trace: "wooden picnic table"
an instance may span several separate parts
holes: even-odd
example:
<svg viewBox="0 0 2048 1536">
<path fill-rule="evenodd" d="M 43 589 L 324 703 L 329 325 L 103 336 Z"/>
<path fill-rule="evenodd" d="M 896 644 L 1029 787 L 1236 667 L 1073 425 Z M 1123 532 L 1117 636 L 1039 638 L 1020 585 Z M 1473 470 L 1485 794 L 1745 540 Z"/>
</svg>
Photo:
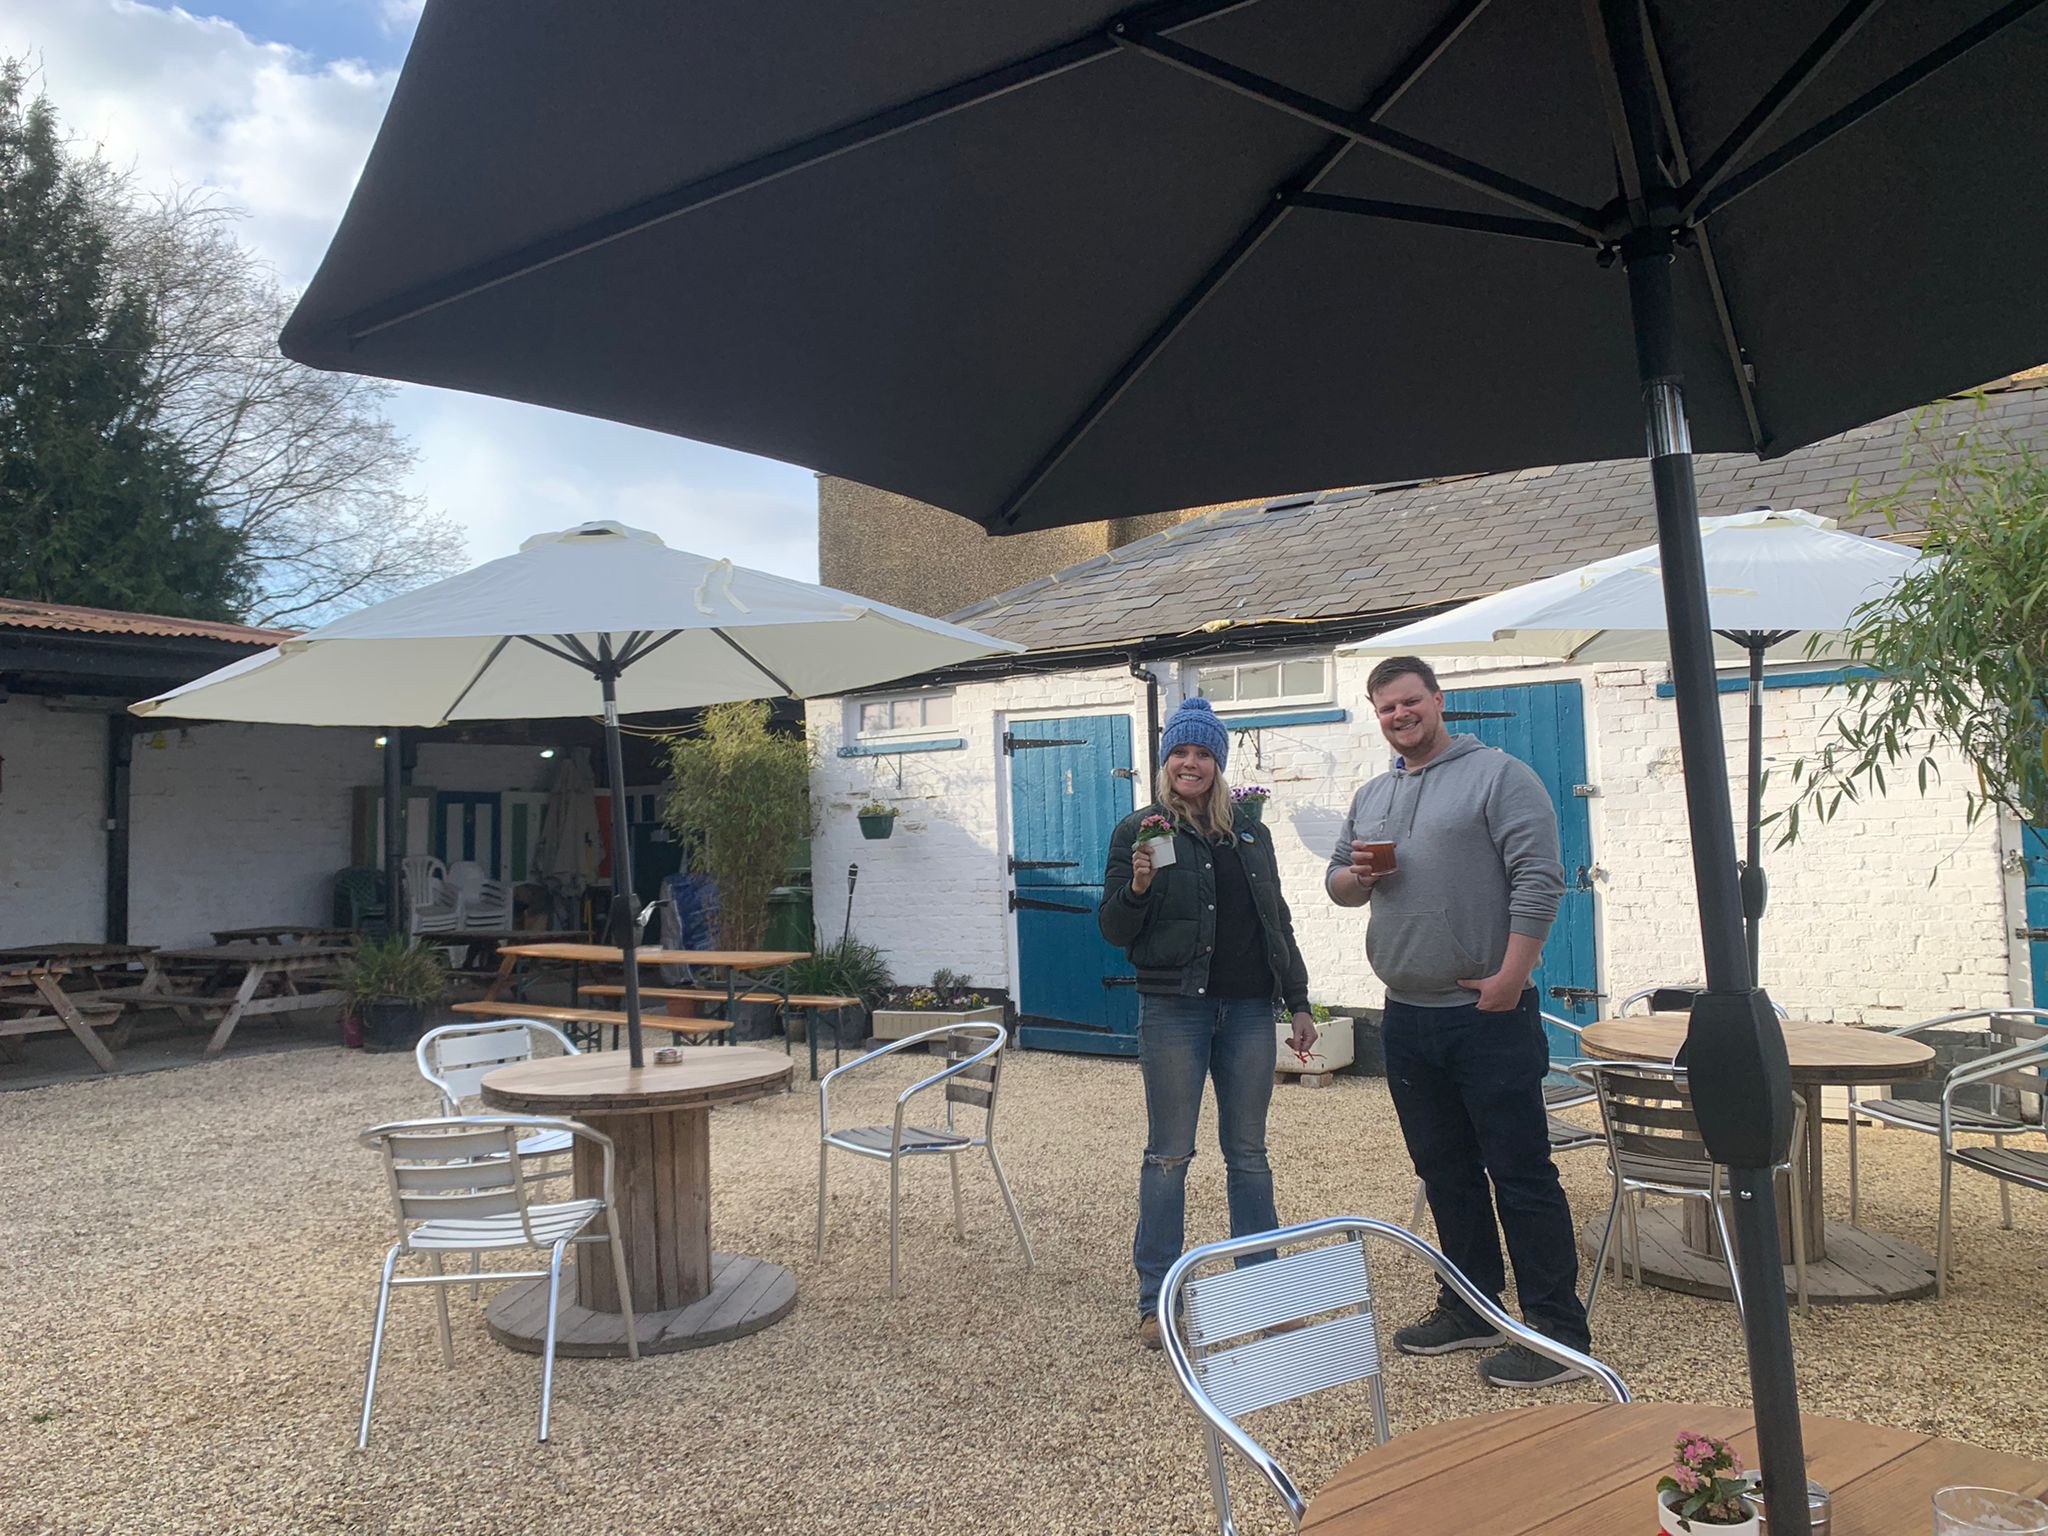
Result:
<svg viewBox="0 0 2048 1536">
<path fill-rule="evenodd" d="M 457 1006 L 457 1010 L 485 1016 L 510 1015 L 514 1005 L 502 996 L 508 986 L 516 987 L 521 962 L 567 964 L 572 968 L 571 997 L 581 996 L 583 966 L 605 966 L 624 969 L 623 948 L 584 941 L 542 941 L 501 945 L 498 950 L 500 964 L 480 1000 Z M 635 951 L 639 966 L 681 966 L 723 970 L 725 999 L 729 1007 L 738 997 L 737 976 L 743 972 L 770 970 L 808 957 L 807 952 L 669 949 L 643 946 Z M 616 1010 L 592 1009 L 588 1033 L 578 1043 L 594 1043 L 604 1023 L 617 1025 L 621 1017 Z M 572 1019 L 561 1019 L 575 1033 L 578 1024 Z M 560 1018 L 560 1009 L 549 1015 Z"/>
<path fill-rule="evenodd" d="M 206 1048 L 207 1055 L 222 1052 L 242 1018 L 301 1011 L 342 1004 L 346 993 L 325 985 L 347 952 L 329 945 L 241 942 L 157 952 L 155 976 L 142 986 L 103 993 L 102 998 L 133 1008 L 165 1007 L 190 1024 L 196 1014 L 220 1015 Z M 302 983 L 314 983 L 313 990 L 303 990 Z"/>
<path fill-rule="evenodd" d="M 791 1061 L 753 1047 L 685 1047 L 681 1063 L 631 1068 L 615 1053 L 546 1057 L 502 1067 L 483 1078 L 479 1094 L 487 1108 L 576 1118 L 614 1140 L 614 1186 L 622 1241 L 642 1352 L 664 1352 L 699 1347 L 761 1330 L 787 1314 L 795 1303 L 795 1280 L 789 1269 L 765 1260 L 712 1251 L 710 1235 L 710 1110 L 780 1092 L 793 1070 Z M 559 1309 L 557 1348 L 562 1355 L 624 1355 L 626 1338 L 612 1266 L 575 1260 L 575 1298 Z M 503 1290 L 486 1309 L 486 1324 L 501 1343 L 538 1353 L 545 1331 L 546 1280 Z M 577 1197 L 602 1191 L 602 1150 L 579 1139 L 572 1154 Z"/>
<path fill-rule="evenodd" d="M 1913 1243 L 1846 1223 L 1827 1220 L 1823 1200 L 1822 1088 L 1890 1084 L 1930 1075 L 1935 1058 L 1932 1049 L 1922 1040 L 1827 1022 L 1793 1019 L 1782 1022 L 1793 1086 L 1805 1101 L 1805 1139 L 1796 1163 L 1804 1197 L 1809 1290 L 1814 1301 L 1865 1302 L 1911 1299 L 1934 1293 L 1933 1257 Z M 1731 1292 L 1711 1220 L 1697 1202 L 1686 1202 L 1683 1213 L 1653 1207 L 1638 1216 L 1645 1278 L 1667 1288 L 1726 1299 Z M 1670 1063 L 1684 1042 L 1690 1019 L 1682 1013 L 1651 1013 L 1599 1020 L 1585 1029 L 1579 1045 L 1588 1057 Z M 1604 1216 L 1589 1229 L 1595 1248 Z"/>
<path fill-rule="evenodd" d="M 72 942 L 19 946 L 0 950 L 0 966 L 41 966 L 60 970 L 70 978 L 67 985 L 75 993 L 81 983 L 93 989 L 112 984 L 125 985 L 146 977 L 154 968 L 155 946 L 122 943 Z"/>
<path fill-rule="evenodd" d="M 98 1027 L 119 1025 L 121 1014 L 119 1006 L 87 998 L 74 998 L 65 992 L 60 981 L 67 973 L 63 966 L 19 964 L 0 967 L 0 1042 L 12 1053 L 18 1040 L 29 1035 L 68 1030 L 103 1071 L 115 1071 L 115 1058 L 96 1032 Z"/>
<path fill-rule="evenodd" d="M 353 946 L 361 936 L 355 929 L 284 924 L 211 931 L 216 946 L 240 942 L 334 946 Z"/>
<path fill-rule="evenodd" d="M 1406 1433 L 1351 1460 L 1310 1502 L 1300 1536 L 1381 1536 L 1388 1532 L 1482 1531 L 1505 1536 L 1643 1536 L 1657 1528 L 1654 1483 L 1673 1459 L 1677 1434 L 1688 1430 L 1732 1441 L 1748 1467 L 1757 1465 L 1756 1435 L 1747 1409 L 1680 1403 L 1536 1406 L 1447 1421 Z M 1931 1494 L 1956 1485 L 1991 1486 L 2039 1498 L 2048 1486 L 2048 1464 L 1918 1432 L 1802 1414 L 1808 1477 L 1829 1491 L 1835 1536 L 1925 1536 L 1932 1527 Z"/>
</svg>

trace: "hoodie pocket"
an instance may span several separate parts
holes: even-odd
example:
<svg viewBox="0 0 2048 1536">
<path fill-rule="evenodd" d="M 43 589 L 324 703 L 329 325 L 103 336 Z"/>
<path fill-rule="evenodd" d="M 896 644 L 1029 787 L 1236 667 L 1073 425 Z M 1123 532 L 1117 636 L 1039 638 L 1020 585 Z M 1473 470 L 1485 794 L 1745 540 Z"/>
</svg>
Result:
<svg viewBox="0 0 2048 1536">
<path fill-rule="evenodd" d="M 1461 979 L 1477 979 L 1486 973 L 1480 964 L 1458 940 L 1443 909 L 1431 909 L 1409 913 L 1373 913 L 1365 938 L 1369 964 L 1387 987 L 1397 991 L 1426 992 L 1453 992 Z"/>
</svg>

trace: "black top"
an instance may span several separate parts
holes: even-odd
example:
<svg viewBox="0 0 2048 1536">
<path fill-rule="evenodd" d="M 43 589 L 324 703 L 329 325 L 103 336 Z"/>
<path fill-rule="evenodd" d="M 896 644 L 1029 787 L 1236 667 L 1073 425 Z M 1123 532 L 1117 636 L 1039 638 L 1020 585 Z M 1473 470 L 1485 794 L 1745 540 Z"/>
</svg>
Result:
<svg viewBox="0 0 2048 1536">
<path fill-rule="evenodd" d="M 1215 950 L 1210 964 L 1209 996 L 1220 998 L 1272 998 L 1274 991 L 1272 972 L 1266 957 L 1262 926 L 1238 843 L 1234 838 L 1226 844 L 1213 845 L 1216 897 Z"/>
</svg>

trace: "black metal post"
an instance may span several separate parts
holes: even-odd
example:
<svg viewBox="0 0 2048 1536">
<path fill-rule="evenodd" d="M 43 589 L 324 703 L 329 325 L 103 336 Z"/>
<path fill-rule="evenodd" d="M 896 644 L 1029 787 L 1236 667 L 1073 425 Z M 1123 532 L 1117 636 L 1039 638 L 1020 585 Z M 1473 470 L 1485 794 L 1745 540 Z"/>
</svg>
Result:
<svg viewBox="0 0 2048 1536">
<path fill-rule="evenodd" d="M 383 866 L 385 889 L 385 930 L 388 937 L 409 933 L 409 912 L 403 891 L 404 822 L 403 817 L 404 784 L 401 735 L 397 729 L 386 729 L 383 770 L 384 793 L 383 816 Z"/>
<path fill-rule="evenodd" d="M 602 693 L 611 802 L 613 896 L 611 906 L 612 939 L 623 951 L 625 1005 L 630 1067 L 643 1067 L 641 1012 L 637 956 L 638 940 L 637 908 L 633 890 L 621 737 L 615 687 L 618 674 L 608 640 L 601 638 L 599 677 Z"/>
<path fill-rule="evenodd" d="M 1646 419 L 1707 989 L 1693 1006 L 1685 1055 L 1703 1139 L 1713 1159 L 1727 1166 L 1739 1271 L 1746 1305 L 1745 1332 L 1764 1493 L 1774 1536 L 1811 1536 L 1802 1435 L 1771 1169 L 1789 1151 L 1791 1089 L 1784 1042 L 1766 997 L 1750 980 L 1722 734 L 1690 442 L 1676 357 L 1671 234 L 1666 227 L 1640 228 L 1623 243 Z M 1643 84 L 1640 38 L 1615 58 L 1626 88 Z M 1638 7 L 1626 2 L 1613 8 L 1633 19 Z"/>
<path fill-rule="evenodd" d="M 1748 721 L 1747 846 L 1740 879 L 1751 985 L 1761 986 L 1760 959 L 1761 922 L 1767 903 L 1767 881 L 1761 864 L 1763 757 L 1762 723 L 1763 717 L 1763 679 L 1765 646 L 1760 636 L 1749 635 Z"/>
<path fill-rule="evenodd" d="M 125 944 L 129 937 L 132 790 L 134 723 L 127 715 L 115 714 L 107 717 L 106 763 L 104 943 Z"/>
<path fill-rule="evenodd" d="M 858 877 L 858 863 L 850 863 L 848 869 L 848 892 L 845 922 L 843 927 L 841 945 L 843 949 L 850 932 L 850 924 L 851 908 Z"/>
</svg>

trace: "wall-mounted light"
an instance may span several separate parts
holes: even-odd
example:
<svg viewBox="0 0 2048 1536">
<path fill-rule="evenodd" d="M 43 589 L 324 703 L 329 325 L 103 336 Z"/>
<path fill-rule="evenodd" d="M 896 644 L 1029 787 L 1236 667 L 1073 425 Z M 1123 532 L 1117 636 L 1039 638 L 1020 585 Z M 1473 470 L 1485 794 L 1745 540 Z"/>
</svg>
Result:
<svg viewBox="0 0 2048 1536">
<path fill-rule="evenodd" d="M 387 746 L 388 742 L 388 737 L 380 735 L 374 738 L 373 745 L 377 748 L 381 749 Z"/>
<path fill-rule="evenodd" d="M 553 759 L 556 755 L 556 751 L 552 748 L 545 748 L 540 751 L 539 756 L 544 759 Z"/>
</svg>

